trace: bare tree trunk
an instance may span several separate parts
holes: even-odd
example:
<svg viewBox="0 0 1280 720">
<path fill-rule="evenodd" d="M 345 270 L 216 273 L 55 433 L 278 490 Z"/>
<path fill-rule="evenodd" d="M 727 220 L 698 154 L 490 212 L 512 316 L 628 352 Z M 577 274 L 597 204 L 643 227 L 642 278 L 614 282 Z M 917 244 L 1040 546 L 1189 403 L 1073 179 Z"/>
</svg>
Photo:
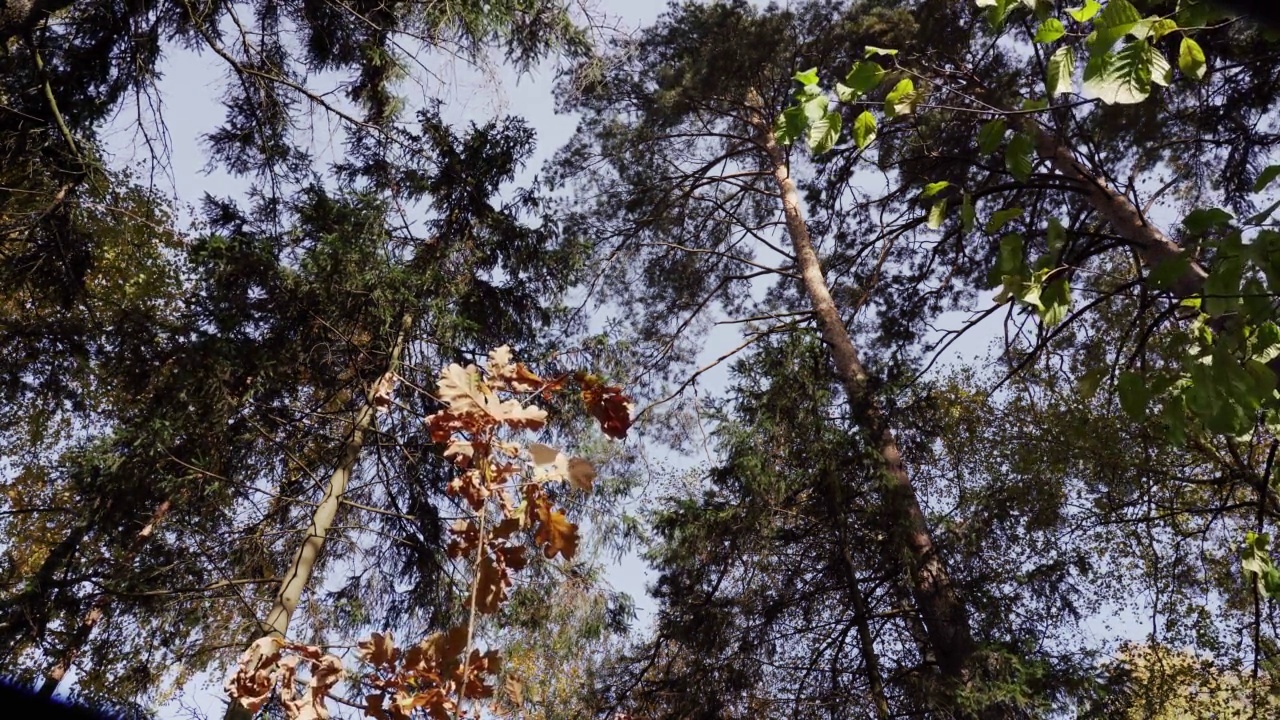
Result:
<svg viewBox="0 0 1280 720">
<path fill-rule="evenodd" d="M 365 404 L 356 414 L 351 432 L 343 447 L 341 455 L 332 473 L 324 495 L 316 507 L 302 543 L 284 577 L 273 605 L 265 621 L 261 622 L 254 639 L 271 636 L 285 639 L 291 618 L 310 580 L 328 534 L 331 529 L 352 473 L 362 451 L 367 433 L 374 425 L 377 412 L 374 398 L 383 384 L 383 379 L 397 372 L 407 336 L 413 321 L 412 315 L 406 314 L 403 318 L 388 361 L 386 372 L 368 389 Z M 224 720 L 250 720 L 253 714 L 236 701 L 229 704 Z"/>
<path fill-rule="evenodd" d="M 845 391 L 852 415 L 881 459 L 887 487 L 887 509 L 897 521 L 910 563 L 913 596 L 944 676 L 962 683 L 967 676 L 966 664 L 975 651 L 968 616 L 954 588 L 948 572 L 935 547 L 895 437 L 881 406 L 868 389 L 868 377 L 848 330 L 835 305 L 802 214 L 799 196 L 784 154 L 763 115 L 758 96 L 749 98 L 753 121 L 778 187 L 786 225 L 801 276 L 803 289 L 810 302 L 822 337 L 830 349 L 836 374 Z"/>
<path fill-rule="evenodd" d="M 38 691 L 39 697 L 52 698 L 58 686 L 82 651 L 92 632 L 103 616 L 107 607 L 111 603 L 109 593 L 103 592 L 97 596 L 80 622 L 59 658 L 46 674 L 45 678 Z M 159 504 L 153 513 L 150 521 L 137 534 L 127 556 L 122 560 L 121 567 L 125 569 L 129 568 L 137 554 L 154 534 L 156 528 L 164 519 L 171 507 L 170 501 L 166 500 Z"/>
</svg>

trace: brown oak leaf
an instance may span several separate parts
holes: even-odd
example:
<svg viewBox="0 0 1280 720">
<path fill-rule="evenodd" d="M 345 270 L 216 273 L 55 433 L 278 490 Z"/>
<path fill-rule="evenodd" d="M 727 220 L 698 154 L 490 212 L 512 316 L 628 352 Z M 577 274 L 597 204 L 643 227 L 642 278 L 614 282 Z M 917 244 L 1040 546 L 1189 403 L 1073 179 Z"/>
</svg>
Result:
<svg viewBox="0 0 1280 720">
<path fill-rule="evenodd" d="M 573 558 L 579 542 L 578 529 L 576 525 L 568 521 L 567 516 L 557 510 L 552 509 L 546 501 L 535 508 L 539 524 L 535 534 L 535 541 L 542 547 L 545 557 L 551 559 L 558 553 L 568 560 Z"/>
<path fill-rule="evenodd" d="M 369 640 L 357 642 L 359 656 L 376 667 L 393 666 L 399 656 L 399 651 L 395 646 L 393 634 L 389 629 L 385 634 L 376 632 L 372 633 Z"/>
<path fill-rule="evenodd" d="M 630 415 L 634 405 L 630 398 L 624 394 L 621 387 L 605 385 L 597 376 L 584 374 L 579 378 L 582 385 L 582 398 L 589 412 L 600 423 L 602 431 L 608 436 L 618 439 L 624 439 L 631 422 Z"/>
</svg>

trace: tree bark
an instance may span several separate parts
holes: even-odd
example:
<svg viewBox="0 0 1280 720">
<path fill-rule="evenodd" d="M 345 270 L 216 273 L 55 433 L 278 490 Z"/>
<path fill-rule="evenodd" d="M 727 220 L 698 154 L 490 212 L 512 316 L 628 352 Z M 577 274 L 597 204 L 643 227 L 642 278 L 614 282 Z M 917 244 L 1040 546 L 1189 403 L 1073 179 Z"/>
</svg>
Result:
<svg viewBox="0 0 1280 720">
<path fill-rule="evenodd" d="M 1054 169 L 1082 186 L 1090 203 L 1118 234 L 1130 243 L 1137 252 L 1144 265 L 1152 267 L 1184 255 L 1185 251 L 1159 228 L 1151 224 L 1139 210 L 1126 196 L 1112 188 L 1107 182 L 1079 161 L 1073 152 L 1064 146 L 1049 132 L 1031 118 L 1021 121 L 1021 126 L 1033 139 L 1040 157 L 1047 160 Z M 1207 277 L 1206 268 L 1191 258 L 1187 268 L 1175 281 L 1172 290 L 1179 297 L 1187 297 L 1200 292 Z"/>
<path fill-rule="evenodd" d="M 272 636 L 285 639 L 290 621 L 304 591 L 308 585 L 328 534 L 331 529 L 352 473 L 362 451 L 366 435 L 375 424 L 376 416 L 375 395 L 382 384 L 381 377 L 368 388 L 365 405 L 356 413 L 352 428 L 328 483 L 325 493 L 313 514 L 305 536 L 292 561 L 265 621 L 261 622 L 252 640 Z M 391 351 L 384 377 L 397 372 L 407 336 L 413 321 L 412 315 L 405 314 Z M 224 720 L 251 720 L 254 714 L 233 700 L 228 706 Z"/>
<path fill-rule="evenodd" d="M 753 124 L 770 163 L 782 203 L 785 222 L 802 280 L 803 289 L 811 304 L 822 337 L 829 347 L 836 374 L 846 393 L 851 414 L 882 461 L 886 481 L 887 509 L 897 522 L 910 562 L 913 598 L 920 613 L 943 676 L 962 684 L 967 677 L 966 666 L 975 649 L 968 617 L 935 546 L 888 419 L 868 386 L 869 378 L 847 328 L 833 300 L 804 219 L 796 184 L 790 175 L 787 160 L 763 114 L 758 96 L 749 99 Z"/>
<path fill-rule="evenodd" d="M 65 675 L 79 656 L 97 624 L 100 622 L 110 601 L 109 593 L 103 592 L 97 596 L 80 622 L 59 658 L 46 674 L 45 678 L 38 691 L 39 697 L 52 698 Z M 154 510 L 150 522 L 138 532 L 128 554 L 121 563 L 121 568 L 129 568 L 137 554 L 151 537 L 170 509 L 171 503 L 166 499 Z"/>
</svg>

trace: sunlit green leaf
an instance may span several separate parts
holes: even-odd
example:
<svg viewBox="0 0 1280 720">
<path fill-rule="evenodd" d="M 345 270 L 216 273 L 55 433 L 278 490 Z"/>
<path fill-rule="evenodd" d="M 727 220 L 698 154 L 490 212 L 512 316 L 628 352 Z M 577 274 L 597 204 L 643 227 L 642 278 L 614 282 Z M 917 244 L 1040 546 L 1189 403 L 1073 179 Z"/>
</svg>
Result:
<svg viewBox="0 0 1280 720">
<path fill-rule="evenodd" d="M 867 60 L 857 62 L 846 76 L 843 82 L 857 95 L 865 94 L 878 86 L 885 76 L 885 72 L 879 64 L 873 61 Z"/>
<path fill-rule="evenodd" d="M 1095 0 L 1086 0 L 1085 4 L 1081 7 L 1068 9 L 1067 12 L 1075 21 L 1082 23 L 1086 22 L 1096 16 L 1101 8 L 1100 3 Z"/>
<path fill-rule="evenodd" d="M 859 150 L 864 150 L 875 140 L 877 129 L 877 122 L 875 117 L 870 111 L 863 111 L 855 120 L 853 126 L 853 138 Z"/>
<path fill-rule="evenodd" d="M 911 78 L 903 78 L 895 86 L 886 97 L 884 105 L 886 114 L 891 118 L 912 113 L 919 98 Z"/>
<path fill-rule="evenodd" d="M 807 141 L 811 151 L 816 154 L 822 154 L 829 151 L 838 142 L 841 129 L 842 119 L 840 113 L 831 110 L 818 120 L 810 123 Z"/>
<path fill-rule="evenodd" d="M 806 86 L 815 85 L 819 80 L 818 71 L 816 67 L 804 71 L 798 72 L 793 76 L 793 79 Z"/>
<path fill-rule="evenodd" d="M 946 199 L 941 199 L 933 204 L 930 210 L 927 220 L 927 224 L 929 228 L 935 230 L 940 228 L 944 222 L 948 203 Z"/>
<path fill-rule="evenodd" d="M 927 198 L 932 197 L 951 185 L 952 184 L 948 181 L 943 180 L 926 184 L 922 193 L 922 197 Z"/>
<path fill-rule="evenodd" d="M 1074 51 L 1069 45 L 1058 48 L 1050 57 L 1047 66 L 1046 89 L 1050 95 L 1057 95 L 1074 91 L 1073 77 L 1075 70 L 1075 56 Z"/>
<path fill-rule="evenodd" d="M 1061 21 L 1055 18 L 1049 18 L 1042 23 L 1038 27 L 1033 39 L 1035 43 L 1052 43 L 1065 35 L 1065 29 Z"/>
</svg>

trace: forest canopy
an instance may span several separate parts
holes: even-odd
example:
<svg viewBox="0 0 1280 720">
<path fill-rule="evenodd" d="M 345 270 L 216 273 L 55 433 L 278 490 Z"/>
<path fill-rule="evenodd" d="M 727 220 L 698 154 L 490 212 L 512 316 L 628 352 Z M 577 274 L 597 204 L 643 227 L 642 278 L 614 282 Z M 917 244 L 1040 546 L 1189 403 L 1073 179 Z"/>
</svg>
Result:
<svg viewBox="0 0 1280 720">
<path fill-rule="evenodd" d="M 1280 26 L 1268 4 L 1182 0 L 849 0 L 674 2 L 638 28 L 621 6 L 526 0 L 487 2 L 5 0 L 0 14 L 0 678 L 123 717 L 444 718 L 1265 718 L 1280 709 L 1280 571 L 1271 558 L 1280 515 Z M 224 75 L 218 120 L 198 139 L 210 171 L 230 177 L 236 193 L 178 197 L 146 169 L 169 166 L 165 77 L 178 54 Z M 558 117 L 463 116 L 433 68 L 442 63 L 530 78 L 555 102 Z M 142 165 L 122 164 L 112 147 L 127 124 Z M 540 141 L 535 126 L 574 127 L 560 148 Z"/>
</svg>

